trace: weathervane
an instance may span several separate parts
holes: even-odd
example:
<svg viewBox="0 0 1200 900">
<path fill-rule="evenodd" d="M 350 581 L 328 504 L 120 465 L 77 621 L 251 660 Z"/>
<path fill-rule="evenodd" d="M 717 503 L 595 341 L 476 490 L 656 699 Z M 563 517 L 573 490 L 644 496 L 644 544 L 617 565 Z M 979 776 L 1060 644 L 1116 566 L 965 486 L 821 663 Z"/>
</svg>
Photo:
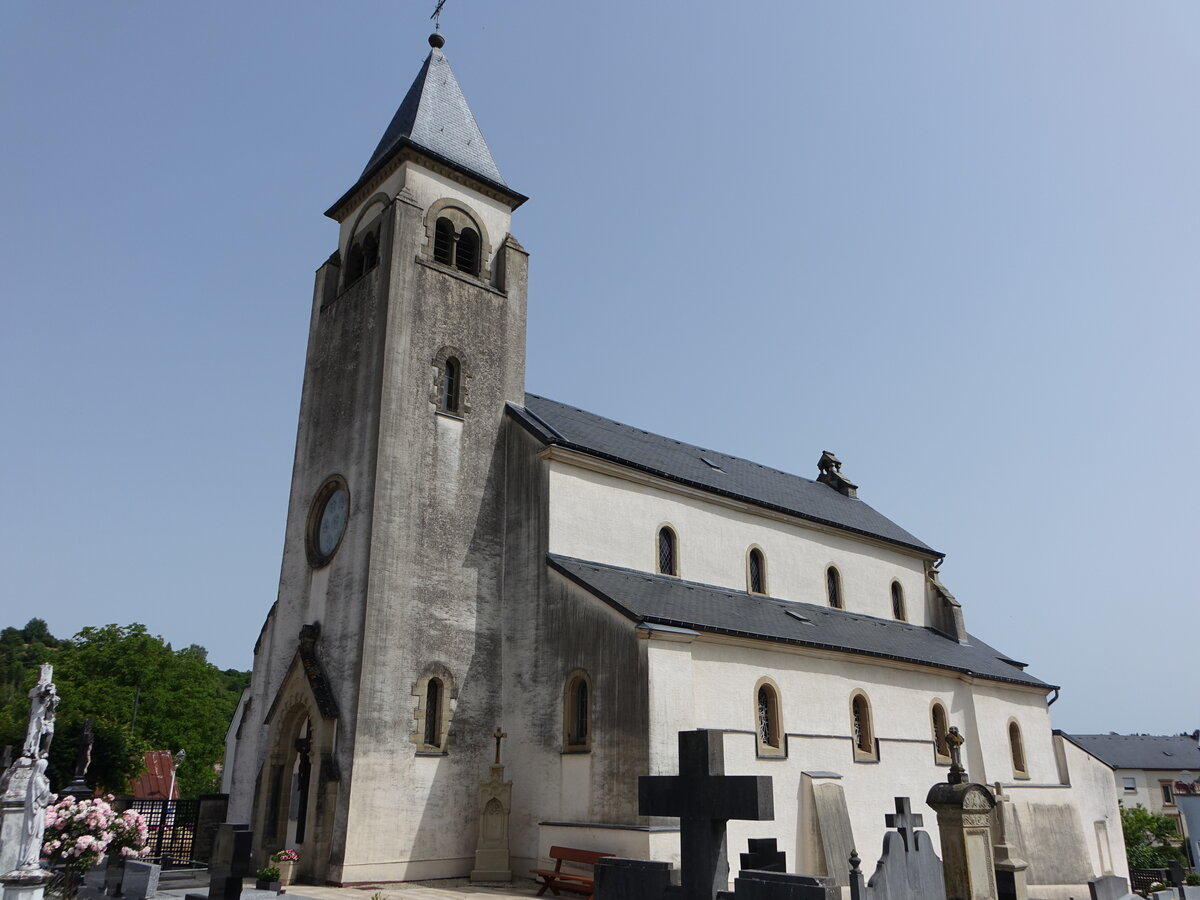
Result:
<svg viewBox="0 0 1200 900">
<path fill-rule="evenodd" d="M 447 0 L 438 0 L 436 7 L 431 17 L 435 24 L 435 30 L 440 30 L 440 16 L 443 8 Z"/>
</svg>

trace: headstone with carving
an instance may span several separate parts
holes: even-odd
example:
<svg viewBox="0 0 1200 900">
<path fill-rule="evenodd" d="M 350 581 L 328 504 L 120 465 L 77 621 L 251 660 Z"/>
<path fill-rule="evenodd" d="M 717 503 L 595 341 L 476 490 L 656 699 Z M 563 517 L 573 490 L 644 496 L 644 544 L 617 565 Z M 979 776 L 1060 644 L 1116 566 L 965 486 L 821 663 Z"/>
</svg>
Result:
<svg viewBox="0 0 1200 900">
<path fill-rule="evenodd" d="M 686 900 L 714 900 L 718 892 L 727 889 L 729 875 L 726 826 L 728 820 L 773 820 L 772 782 L 769 776 L 725 776 L 722 737 L 719 732 L 701 730 L 679 732 L 679 776 L 640 776 L 639 781 L 639 810 L 642 815 L 676 817 L 680 819 L 680 833 L 682 897 Z"/>
<path fill-rule="evenodd" d="M 936 811 L 941 840 L 946 895 L 955 900 L 999 900 L 991 833 L 991 825 L 995 799 L 985 786 L 971 783 L 961 763 L 960 750 L 963 740 L 955 728 L 951 728 L 947 739 L 951 749 L 952 763 L 949 781 L 933 785 L 925 802 Z"/>
<path fill-rule="evenodd" d="M 481 785 L 479 793 L 480 809 L 480 822 L 474 868 L 469 875 L 472 882 L 509 882 L 512 878 L 509 853 L 509 817 L 511 809 L 512 781 L 504 781 L 505 766 L 500 763 L 501 741 L 507 736 L 498 725 L 492 736 L 496 742 L 495 761 L 490 768 L 490 778 Z"/>
<path fill-rule="evenodd" d="M 54 732 L 55 717 L 59 699 L 52 677 L 52 665 L 42 664 L 38 682 L 30 691 L 31 711 L 21 756 L 0 776 L 0 876 L 5 900 L 40 900 L 46 876 L 39 863 L 44 832 L 45 810 L 52 798 L 46 773 L 48 762 L 47 757 Z"/>
</svg>

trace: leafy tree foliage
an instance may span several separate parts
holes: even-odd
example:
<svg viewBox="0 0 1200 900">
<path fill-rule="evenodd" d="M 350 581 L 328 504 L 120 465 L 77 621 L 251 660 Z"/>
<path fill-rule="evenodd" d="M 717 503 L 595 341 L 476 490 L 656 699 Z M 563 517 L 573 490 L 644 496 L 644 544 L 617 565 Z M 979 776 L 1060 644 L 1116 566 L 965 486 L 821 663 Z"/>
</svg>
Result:
<svg viewBox="0 0 1200 900">
<path fill-rule="evenodd" d="M 61 698 L 48 772 L 54 789 L 64 787 L 74 774 L 78 742 L 86 718 L 93 719 L 94 743 L 87 781 L 94 787 L 123 793 L 131 778 L 139 774 L 146 749 L 186 750 L 187 755 L 178 772 L 178 784 L 185 797 L 217 789 L 225 733 L 242 691 L 249 681 L 249 672 L 221 670 L 207 662 L 207 651 L 196 644 L 175 652 L 161 637 L 149 635 L 144 625 L 87 627 L 69 640 L 56 640 L 41 619 L 32 619 L 23 629 L 7 628 L 0 632 L 0 743 L 21 747 L 29 711 L 27 692 L 36 682 L 39 663 L 54 664 L 54 680 Z"/>
<path fill-rule="evenodd" d="M 1178 859 L 1186 864 L 1187 858 L 1178 846 L 1171 842 L 1179 840 L 1178 826 L 1173 818 L 1152 813 L 1139 804 L 1131 809 L 1122 807 L 1120 811 L 1129 867 L 1134 868 L 1166 868 L 1172 860 Z"/>
</svg>

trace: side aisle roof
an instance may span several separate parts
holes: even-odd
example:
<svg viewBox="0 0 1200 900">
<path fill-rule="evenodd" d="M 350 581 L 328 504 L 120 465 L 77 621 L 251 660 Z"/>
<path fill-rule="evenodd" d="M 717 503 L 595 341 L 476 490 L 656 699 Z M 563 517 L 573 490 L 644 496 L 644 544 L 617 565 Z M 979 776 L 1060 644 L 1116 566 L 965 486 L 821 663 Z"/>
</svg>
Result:
<svg viewBox="0 0 1200 900">
<path fill-rule="evenodd" d="M 527 394 L 524 408 L 509 403 L 509 414 L 545 444 L 560 446 L 621 464 L 689 486 L 851 532 L 871 536 L 935 558 L 942 555 L 859 499 L 848 497 L 825 484 L 733 456 L 691 445 L 629 426 L 537 395 Z"/>
</svg>

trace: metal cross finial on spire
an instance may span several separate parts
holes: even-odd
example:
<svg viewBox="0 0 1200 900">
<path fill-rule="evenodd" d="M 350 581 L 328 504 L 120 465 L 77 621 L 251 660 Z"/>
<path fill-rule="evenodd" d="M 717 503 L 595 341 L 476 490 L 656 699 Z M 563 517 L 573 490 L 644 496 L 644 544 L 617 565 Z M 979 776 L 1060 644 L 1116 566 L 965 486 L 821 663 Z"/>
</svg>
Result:
<svg viewBox="0 0 1200 900">
<path fill-rule="evenodd" d="M 430 18 L 435 22 L 435 30 L 440 30 L 440 16 L 443 8 L 447 0 L 438 0 L 436 7 Z"/>
</svg>

